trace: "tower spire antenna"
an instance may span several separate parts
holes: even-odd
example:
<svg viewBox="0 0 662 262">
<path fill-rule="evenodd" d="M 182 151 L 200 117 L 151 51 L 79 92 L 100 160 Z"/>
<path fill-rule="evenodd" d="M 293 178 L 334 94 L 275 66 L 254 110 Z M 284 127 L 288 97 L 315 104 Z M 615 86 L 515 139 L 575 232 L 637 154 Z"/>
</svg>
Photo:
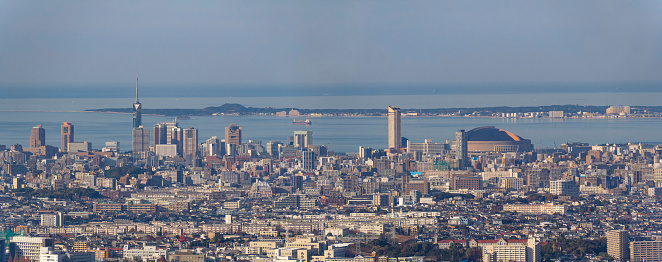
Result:
<svg viewBox="0 0 662 262">
<path fill-rule="evenodd" d="M 138 94 L 138 74 L 136 77 L 136 103 L 139 103 Z"/>
</svg>

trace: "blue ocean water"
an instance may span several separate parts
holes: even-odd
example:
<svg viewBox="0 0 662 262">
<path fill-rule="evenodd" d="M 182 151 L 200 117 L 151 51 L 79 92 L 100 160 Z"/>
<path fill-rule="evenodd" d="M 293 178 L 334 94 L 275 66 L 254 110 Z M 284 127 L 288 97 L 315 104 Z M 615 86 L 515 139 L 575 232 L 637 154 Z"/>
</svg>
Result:
<svg viewBox="0 0 662 262">
<path fill-rule="evenodd" d="M 402 117 L 402 135 L 414 142 L 423 142 L 425 138 L 438 142 L 454 138 L 454 132 L 460 129 L 468 130 L 477 127 L 490 125 L 511 131 L 533 142 L 534 146 L 542 148 L 559 146 L 565 142 L 609 143 L 650 142 L 662 141 L 662 120 L 649 118 L 645 119 L 569 119 L 562 120 L 536 119 L 465 118 L 459 117 Z M 265 143 L 269 141 L 287 141 L 287 136 L 291 136 L 295 130 L 313 130 L 314 145 L 327 145 L 336 152 L 358 152 L 358 146 L 377 148 L 387 148 L 387 119 L 383 117 L 327 117 L 311 118 L 313 124 L 309 126 L 293 125 L 291 118 L 270 116 L 204 116 L 179 121 L 181 127 L 194 127 L 199 129 L 199 143 L 213 136 L 223 139 L 224 127 L 232 123 L 242 126 L 243 140 L 256 139 Z M 30 128 L 40 123 L 46 130 L 46 144 L 60 146 L 59 129 L 62 122 L 71 121 L 75 126 L 75 141 L 91 141 L 94 148 L 102 148 L 105 141 L 120 141 L 122 150 L 130 150 L 131 136 L 131 115 L 120 114 L 70 112 L 3 112 L 0 116 L 0 144 L 8 145 L 19 143 L 25 146 L 29 143 Z M 171 117 L 143 116 L 143 124 L 151 129 L 157 122 L 172 121 Z"/>
<path fill-rule="evenodd" d="M 167 88 L 158 93 L 158 88 L 148 86 L 139 99 L 145 108 L 200 108 L 232 103 L 255 107 L 276 107 L 360 109 L 385 108 L 392 104 L 404 109 L 503 106 L 532 106 L 569 104 L 590 105 L 640 105 L 659 106 L 662 99 L 662 89 L 655 85 L 624 86 L 620 85 L 596 86 L 543 86 L 528 88 L 521 86 L 498 86 L 438 89 L 434 86 L 420 87 L 388 86 L 382 89 L 372 87 L 358 88 L 350 86 L 318 87 L 309 90 L 304 87 L 278 88 L 255 87 L 237 91 L 207 87 L 187 88 Z M 87 109 L 108 108 L 129 108 L 134 101 L 132 84 L 114 89 L 64 87 L 59 89 L 51 87 L 45 91 L 29 94 L 37 87 L 12 88 L 0 95 L 0 144 L 9 145 L 20 143 L 27 147 L 31 126 L 42 125 L 46 130 L 47 144 L 59 146 L 59 128 L 62 122 L 73 122 L 75 126 L 75 141 L 91 141 L 94 148 L 100 149 L 106 141 L 120 141 L 123 150 L 130 150 L 132 115 L 80 112 Z M 404 117 L 402 121 L 402 135 L 415 142 L 431 139 L 436 142 L 452 139 L 456 130 L 491 125 L 511 131 L 533 142 L 536 147 L 553 147 L 565 142 L 609 143 L 650 142 L 662 141 L 662 119 L 567 119 L 563 120 L 432 117 Z M 181 127 L 196 127 L 199 131 L 199 143 L 213 136 L 223 138 L 224 127 L 232 123 L 242 126 L 244 140 L 284 141 L 296 130 L 313 130 L 315 145 L 329 145 L 330 149 L 339 152 L 357 152 L 359 146 L 385 149 L 387 142 L 387 119 L 382 117 L 328 117 L 312 118 L 313 126 L 292 125 L 291 118 L 267 116 L 208 116 L 179 121 Z M 167 117 L 144 115 L 142 124 L 151 129 L 155 123 L 173 120 Z"/>
</svg>

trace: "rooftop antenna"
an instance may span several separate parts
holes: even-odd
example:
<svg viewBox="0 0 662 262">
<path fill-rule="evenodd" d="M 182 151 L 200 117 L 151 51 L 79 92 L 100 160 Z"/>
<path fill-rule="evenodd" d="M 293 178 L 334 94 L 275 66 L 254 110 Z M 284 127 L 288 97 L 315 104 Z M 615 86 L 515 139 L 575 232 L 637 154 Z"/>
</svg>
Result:
<svg viewBox="0 0 662 262">
<path fill-rule="evenodd" d="M 287 224 L 285 239 L 285 245 L 286 247 L 288 242 L 289 236 L 289 219 L 286 219 L 286 226 Z"/>
<path fill-rule="evenodd" d="M 136 77 L 136 102 L 134 103 L 139 103 L 138 96 L 138 74 Z"/>
<path fill-rule="evenodd" d="M 356 246 L 355 256 L 357 256 L 361 255 L 360 246 L 360 241 L 361 240 L 357 241 Z"/>
</svg>

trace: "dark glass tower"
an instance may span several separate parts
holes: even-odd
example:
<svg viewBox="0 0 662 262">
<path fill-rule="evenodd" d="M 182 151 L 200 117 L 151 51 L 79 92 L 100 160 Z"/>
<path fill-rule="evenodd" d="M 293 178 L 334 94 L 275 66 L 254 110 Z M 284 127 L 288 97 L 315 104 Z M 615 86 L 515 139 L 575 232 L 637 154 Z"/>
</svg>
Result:
<svg viewBox="0 0 662 262">
<path fill-rule="evenodd" d="M 138 128 L 142 126 L 142 107 L 140 101 L 139 103 L 138 94 L 138 76 L 136 79 L 136 99 L 134 104 L 133 105 L 133 128 Z"/>
</svg>

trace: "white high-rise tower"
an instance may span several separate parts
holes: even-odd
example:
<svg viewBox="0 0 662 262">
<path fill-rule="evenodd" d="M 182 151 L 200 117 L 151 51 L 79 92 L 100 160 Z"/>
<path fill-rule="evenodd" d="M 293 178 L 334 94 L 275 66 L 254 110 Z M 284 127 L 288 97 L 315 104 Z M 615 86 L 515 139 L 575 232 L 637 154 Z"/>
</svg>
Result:
<svg viewBox="0 0 662 262">
<path fill-rule="evenodd" d="M 402 140 L 401 131 L 401 113 L 400 108 L 392 106 L 388 106 L 388 145 L 389 149 L 393 148 L 398 151 L 401 147 Z"/>
</svg>

